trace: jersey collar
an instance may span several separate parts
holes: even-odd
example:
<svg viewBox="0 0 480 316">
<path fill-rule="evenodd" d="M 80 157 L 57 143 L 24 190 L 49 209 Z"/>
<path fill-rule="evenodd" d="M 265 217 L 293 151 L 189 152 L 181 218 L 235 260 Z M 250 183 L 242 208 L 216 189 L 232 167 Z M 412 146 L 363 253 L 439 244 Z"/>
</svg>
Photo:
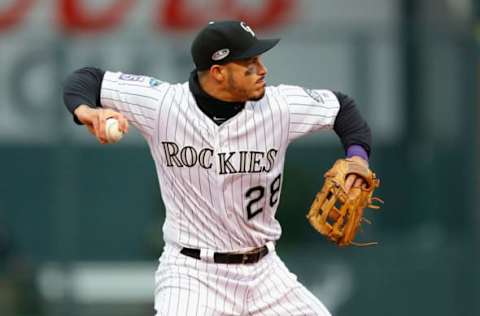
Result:
<svg viewBox="0 0 480 316">
<path fill-rule="evenodd" d="M 245 106 L 245 102 L 230 102 L 224 101 L 214 98 L 203 91 L 199 84 L 198 80 L 198 76 L 196 70 L 191 72 L 189 80 L 189 87 L 199 108 L 205 114 L 211 119 L 218 125 L 220 125 L 227 120 L 239 113 Z"/>
</svg>

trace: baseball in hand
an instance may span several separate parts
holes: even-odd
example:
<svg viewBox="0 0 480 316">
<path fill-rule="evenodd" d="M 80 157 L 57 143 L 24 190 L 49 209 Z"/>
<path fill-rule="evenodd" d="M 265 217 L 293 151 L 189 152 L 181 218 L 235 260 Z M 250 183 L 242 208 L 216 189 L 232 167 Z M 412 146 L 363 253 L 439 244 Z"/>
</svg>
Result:
<svg viewBox="0 0 480 316">
<path fill-rule="evenodd" d="M 123 132 L 119 130 L 119 123 L 117 119 L 113 118 L 109 118 L 106 120 L 105 127 L 105 131 L 108 143 L 115 143 L 119 141 L 123 136 L 124 134 Z"/>
</svg>

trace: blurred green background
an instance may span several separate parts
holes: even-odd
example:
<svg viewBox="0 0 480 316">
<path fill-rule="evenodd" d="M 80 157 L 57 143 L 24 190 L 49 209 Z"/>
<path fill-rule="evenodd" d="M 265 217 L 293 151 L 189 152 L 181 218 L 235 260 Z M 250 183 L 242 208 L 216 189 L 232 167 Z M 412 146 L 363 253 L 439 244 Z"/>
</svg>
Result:
<svg viewBox="0 0 480 316">
<path fill-rule="evenodd" d="M 0 316 L 153 315 L 153 274 L 163 245 L 161 228 L 165 214 L 150 152 L 138 133 L 132 132 L 117 145 L 101 146 L 83 128 L 75 126 L 61 101 L 62 78 L 75 69 L 87 65 L 148 75 L 172 82 L 185 81 L 193 68 L 188 49 L 196 30 L 210 19 L 245 19 L 259 35 L 283 37 L 280 45 L 264 56 L 271 84 L 284 83 L 342 91 L 354 97 L 373 130 L 374 142 L 371 165 L 383 181 L 378 193 L 386 202 L 381 212 L 366 211 L 373 224 L 364 226 L 360 239 L 380 241 L 377 247 L 337 249 L 313 231 L 304 216 L 322 181 L 322 174 L 343 152 L 335 133 L 312 135 L 290 146 L 287 156 L 284 186 L 278 214 L 284 232 L 277 249 L 291 270 L 337 315 L 402 315 L 480 316 L 480 278 L 479 147 L 478 59 L 480 46 L 480 0 L 250 0 L 172 1 L 109 0 L 95 1 L 59 0 L 0 0 L 0 226 Z"/>
</svg>

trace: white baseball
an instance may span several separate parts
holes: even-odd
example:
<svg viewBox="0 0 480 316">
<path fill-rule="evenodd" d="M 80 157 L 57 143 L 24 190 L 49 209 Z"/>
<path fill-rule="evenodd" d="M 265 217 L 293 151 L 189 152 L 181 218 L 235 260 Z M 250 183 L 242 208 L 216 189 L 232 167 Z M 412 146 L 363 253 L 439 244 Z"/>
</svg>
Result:
<svg viewBox="0 0 480 316">
<path fill-rule="evenodd" d="M 115 143 L 119 141 L 123 136 L 124 134 L 123 132 L 119 130 L 119 123 L 117 119 L 113 118 L 110 118 L 106 120 L 105 127 L 105 131 L 108 143 Z"/>
</svg>

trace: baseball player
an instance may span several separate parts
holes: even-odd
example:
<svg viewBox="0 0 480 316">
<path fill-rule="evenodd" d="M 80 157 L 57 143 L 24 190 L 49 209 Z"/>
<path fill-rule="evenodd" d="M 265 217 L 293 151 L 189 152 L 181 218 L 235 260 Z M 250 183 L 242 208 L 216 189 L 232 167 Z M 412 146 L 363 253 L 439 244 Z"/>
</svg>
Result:
<svg viewBox="0 0 480 316">
<path fill-rule="evenodd" d="M 258 39 L 253 29 L 241 21 L 211 22 L 198 33 L 190 48 L 195 67 L 187 82 L 174 84 L 146 76 L 107 71 L 96 68 L 82 68 L 72 73 L 64 83 L 64 102 L 78 124 L 83 124 L 103 144 L 107 143 L 105 124 L 106 118 L 117 118 L 121 131 L 128 132 L 129 123 L 139 130 L 147 141 L 155 164 L 166 213 L 163 234 L 165 245 L 155 277 L 155 315 L 330 315 L 325 306 L 301 284 L 275 253 L 275 242 L 280 238 L 281 228 L 275 216 L 280 199 L 286 150 L 290 143 L 303 135 L 320 130 L 335 130 L 345 148 L 346 155 L 367 164 L 371 143 L 370 129 L 359 113 L 353 100 L 346 95 L 328 90 L 309 89 L 292 85 L 266 86 L 267 69 L 261 59 L 261 55 L 276 45 L 280 39 Z M 363 180 L 351 174 L 348 179 L 348 188 L 361 185 Z"/>
</svg>

